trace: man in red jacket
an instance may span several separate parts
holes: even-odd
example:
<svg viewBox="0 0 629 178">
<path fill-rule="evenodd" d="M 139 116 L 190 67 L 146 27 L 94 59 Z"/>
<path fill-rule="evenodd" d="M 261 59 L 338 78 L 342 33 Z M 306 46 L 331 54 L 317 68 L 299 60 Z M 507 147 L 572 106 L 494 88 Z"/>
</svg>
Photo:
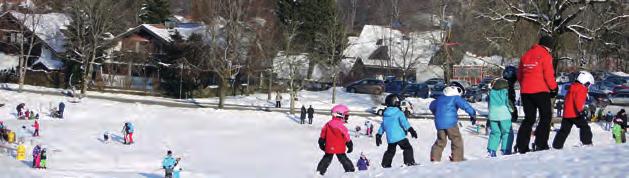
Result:
<svg viewBox="0 0 629 178">
<path fill-rule="evenodd" d="M 564 106 L 565 110 L 564 109 L 563 117 L 560 129 L 554 139 L 553 144 L 553 148 L 558 149 L 562 149 L 566 139 L 570 132 L 573 125 L 576 125 L 580 130 L 580 139 L 583 145 L 592 145 L 592 134 L 590 126 L 588 125 L 587 118 L 585 114 L 583 114 L 588 92 L 588 87 L 592 84 L 594 84 L 594 78 L 590 73 L 585 71 L 581 71 L 578 76 L 576 81 L 570 85 L 569 91 L 566 95 Z"/>
<path fill-rule="evenodd" d="M 353 151 L 353 144 L 348 133 L 348 129 L 344 126 L 345 120 L 347 120 L 349 116 L 349 109 L 344 105 L 338 105 L 332 108 L 332 114 L 333 118 L 323 127 L 321 133 L 318 143 L 321 150 L 325 152 L 325 154 L 319 163 L 317 167 L 317 171 L 323 176 L 331 162 L 334 155 L 336 155 L 339 161 L 342 165 L 346 172 L 354 172 L 354 167 L 352 161 L 346 156 L 345 152 L 350 153 Z"/>
<path fill-rule="evenodd" d="M 540 115 L 540 119 L 535 131 L 534 150 L 544 150 L 549 149 L 548 141 L 552 116 L 551 99 L 557 95 L 557 84 L 555 80 L 553 66 L 552 62 L 553 58 L 550 52 L 550 47 L 554 46 L 554 40 L 548 36 L 542 36 L 538 44 L 535 45 L 521 57 L 517 74 L 518 81 L 520 82 L 521 96 L 525 118 L 522 122 L 518 132 L 515 149 L 522 154 L 530 150 L 528 146 L 530 140 L 532 128 L 536 120 L 536 115 L 539 110 Z"/>
</svg>

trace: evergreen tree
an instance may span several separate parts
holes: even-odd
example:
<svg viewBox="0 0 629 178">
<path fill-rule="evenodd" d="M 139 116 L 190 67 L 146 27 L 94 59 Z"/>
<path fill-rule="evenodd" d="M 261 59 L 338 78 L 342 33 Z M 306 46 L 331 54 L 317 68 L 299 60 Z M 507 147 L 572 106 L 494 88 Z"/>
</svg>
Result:
<svg viewBox="0 0 629 178">
<path fill-rule="evenodd" d="M 140 15 L 139 16 L 143 23 L 156 24 L 164 23 L 171 15 L 169 1 L 167 0 L 144 0 L 144 2 L 140 11 Z"/>
</svg>

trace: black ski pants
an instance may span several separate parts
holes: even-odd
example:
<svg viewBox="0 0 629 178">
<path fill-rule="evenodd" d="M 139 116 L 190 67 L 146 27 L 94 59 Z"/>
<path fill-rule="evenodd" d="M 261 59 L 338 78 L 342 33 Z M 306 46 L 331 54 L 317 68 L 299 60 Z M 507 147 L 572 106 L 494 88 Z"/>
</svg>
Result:
<svg viewBox="0 0 629 178">
<path fill-rule="evenodd" d="M 579 136 L 580 134 L 580 140 L 582 144 L 587 145 L 592 144 L 592 134 L 591 129 L 585 117 L 578 117 L 576 118 L 563 118 L 561 124 L 561 126 L 557 134 L 554 139 L 553 144 L 553 148 L 558 149 L 564 148 L 563 147 L 566 140 L 566 139 L 570 133 L 573 125 L 577 125 L 576 126 L 580 131 Z"/>
<path fill-rule="evenodd" d="M 395 155 L 397 147 L 398 145 L 403 151 L 403 156 L 404 164 L 407 165 L 411 165 L 415 164 L 413 149 L 408 139 L 404 139 L 395 143 L 389 143 L 386 151 L 383 156 L 382 162 L 381 164 L 383 168 L 390 168 L 393 158 Z"/>
<path fill-rule="evenodd" d="M 338 160 L 342 165 L 346 173 L 347 172 L 354 172 L 355 170 L 352 161 L 348 158 L 346 154 L 330 154 L 326 153 L 320 161 L 317 167 L 317 171 L 322 175 L 324 175 L 327 170 L 328 167 L 331 163 L 333 156 L 336 155 Z"/>
<path fill-rule="evenodd" d="M 530 141 L 531 137 L 532 128 L 536 121 L 537 116 L 537 112 L 539 112 L 540 116 L 538 124 L 535 130 L 535 139 L 534 143 L 537 150 L 544 150 L 549 149 L 548 142 L 550 130 L 550 126 L 552 117 L 552 110 L 550 93 L 546 92 L 540 92 L 542 93 L 526 94 L 521 94 L 521 98 L 525 115 L 525 117 L 521 124 L 517 134 L 516 145 L 517 148 L 520 153 L 525 153 L 530 151 L 528 145 Z"/>
</svg>

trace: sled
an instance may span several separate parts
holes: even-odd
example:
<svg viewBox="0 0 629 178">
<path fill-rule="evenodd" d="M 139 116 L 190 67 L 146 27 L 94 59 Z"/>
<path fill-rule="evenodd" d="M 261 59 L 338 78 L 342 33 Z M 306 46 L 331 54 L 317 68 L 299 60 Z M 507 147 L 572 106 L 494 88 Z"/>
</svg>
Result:
<svg viewBox="0 0 629 178">
<path fill-rule="evenodd" d="M 17 146 L 17 149 L 16 160 L 22 161 L 26 159 L 26 146 L 23 144 L 21 144 Z"/>
</svg>

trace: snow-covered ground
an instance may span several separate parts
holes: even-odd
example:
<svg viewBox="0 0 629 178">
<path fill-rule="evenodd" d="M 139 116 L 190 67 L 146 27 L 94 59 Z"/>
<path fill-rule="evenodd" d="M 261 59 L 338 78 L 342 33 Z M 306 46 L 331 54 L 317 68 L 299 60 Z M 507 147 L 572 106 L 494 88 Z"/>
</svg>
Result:
<svg viewBox="0 0 629 178">
<path fill-rule="evenodd" d="M 316 142 L 322 125 L 330 118 L 326 115 L 316 115 L 314 125 L 299 125 L 293 116 L 284 113 L 253 111 L 229 111 L 209 109 L 189 109 L 116 102 L 88 98 L 79 103 L 67 105 L 66 119 L 60 120 L 44 117 L 41 122 L 41 137 L 29 139 L 27 154 L 34 144 L 40 144 L 49 149 L 48 170 L 36 170 L 29 167 L 30 162 L 20 162 L 5 154 L 0 154 L 0 177 L 108 177 L 158 177 L 162 175 L 160 164 L 166 150 L 172 150 L 176 156 L 183 158 L 184 177 L 314 177 L 316 165 L 323 154 L 318 148 Z M 485 158 L 487 137 L 463 130 L 467 163 L 454 163 L 444 162 L 436 164 L 429 163 L 429 152 L 436 133 L 432 120 L 411 120 L 411 124 L 419 133 L 419 139 L 411 139 L 417 162 L 426 166 L 386 169 L 377 168 L 387 146 L 376 147 L 373 138 L 366 137 L 354 138 L 354 152 L 348 155 L 351 160 L 356 161 L 362 151 L 373 163 L 370 171 L 344 174 L 339 163 L 334 160 L 325 177 L 416 177 L 423 175 L 430 177 L 492 177 L 496 176 L 527 177 L 597 177 L 596 173 L 586 173 L 598 166 L 605 165 L 605 176 L 620 177 L 625 176 L 617 168 L 627 168 L 628 157 L 619 155 L 626 155 L 629 150 L 627 146 L 612 146 L 611 134 L 602 130 L 598 124 L 592 124 L 595 148 L 572 147 L 578 144 L 578 132 L 574 129 L 563 151 L 551 151 L 493 159 Z M 64 101 L 63 97 L 5 91 L 0 91 L 0 97 L 4 98 L 7 105 L 0 109 L 0 117 L 10 129 L 32 125 L 32 121 L 15 120 L 15 106 L 22 102 L 35 110 L 45 111 L 49 105 Z M 132 121 L 136 124 L 135 145 L 120 144 L 122 123 L 126 121 Z M 347 126 L 351 130 L 369 120 L 377 120 L 381 118 L 352 116 Z M 102 142 L 100 138 L 105 130 L 114 133 L 114 141 L 108 144 Z M 399 167 L 402 163 L 402 152 L 398 150 L 393 167 Z M 450 155 L 447 147 L 443 155 Z M 470 124 L 464 123 L 465 128 Z"/>
</svg>

